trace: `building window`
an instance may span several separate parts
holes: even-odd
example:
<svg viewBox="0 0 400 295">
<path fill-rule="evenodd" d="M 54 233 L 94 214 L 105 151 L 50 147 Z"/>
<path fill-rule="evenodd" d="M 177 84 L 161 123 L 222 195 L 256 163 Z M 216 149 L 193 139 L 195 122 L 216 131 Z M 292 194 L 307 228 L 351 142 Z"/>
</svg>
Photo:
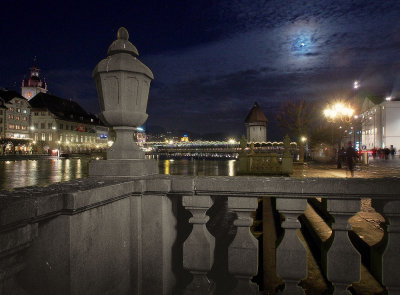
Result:
<svg viewBox="0 0 400 295">
<path fill-rule="evenodd" d="M 19 108 L 16 109 L 18 113 L 21 113 L 21 109 Z"/>
<path fill-rule="evenodd" d="M 69 128 L 69 125 L 66 124 L 66 130 L 70 129 Z M 62 129 L 62 128 L 61 127 L 61 129 Z"/>
<path fill-rule="evenodd" d="M 15 127 L 15 125 L 13 124 L 9 124 L 8 127 L 10 129 L 14 129 Z"/>
<path fill-rule="evenodd" d="M 14 115 L 10 114 L 8 115 L 8 119 L 14 119 Z"/>
<path fill-rule="evenodd" d="M 20 130 L 21 128 L 21 126 L 19 125 L 15 125 L 15 129 Z"/>
<path fill-rule="evenodd" d="M 13 106 L 12 108 L 11 106 L 9 109 L 10 112 L 13 112 L 14 110 Z"/>
<path fill-rule="evenodd" d="M 76 142 L 79 142 L 79 136 L 76 136 Z"/>
<path fill-rule="evenodd" d="M 34 136 L 34 140 L 37 141 L 38 141 L 38 133 L 35 133 Z"/>
<path fill-rule="evenodd" d="M 23 121 L 27 121 L 27 117 L 23 116 L 22 119 Z"/>
<path fill-rule="evenodd" d="M 62 142 L 63 138 L 63 136 L 61 134 L 59 137 L 59 141 Z"/>
<path fill-rule="evenodd" d="M 46 135 L 47 134 L 43 133 L 41 135 L 41 140 L 44 141 L 46 140 Z"/>
<path fill-rule="evenodd" d="M 48 129 L 52 129 L 52 123 L 48 123 Z"/>
<path fill-rule="evenodd" d="M 38 112 L 34 112 L 34 116 L 38 116 L 40 114 Z"/>
<path fill-rule="evenodd" d="M 34 123 L 34 128 L 37 129 L 38 129 L 38 123 Z"/>
<path fill-rule="evenodd" d="M 25 115 L 27 112 L 27 110 L 24 109 L 23 112 Z"/>
<path fill-rule="evenodd" d="M 27 130 L 27 126 L 21 125 L 21 129 L 23 130 Z"/>
<path fill-rule="evenodd" d="M 20 116 L 15 116 L 15 120 L 19 121 L 20 120 Z"/>
<path fill-rule="evenodd" d="M 48 136 L 48 140 L 51 141 L 52 141 L 52 133 L 49 133 Z"/>
<path fill-rule="evenodd" d="M 39 128 L 44 129 L 45 129 L 45 123 L 41 123 L 41 127 Z"/>
<path fill-rule="evenodd" d="M 81 144 L 83 141 L 83 136 L 81 136 Z"/>
<path fill-rule="evenodd" d="M 41 112 L 41 116 L 46 116 L 46 112 Z"/>
</svg>

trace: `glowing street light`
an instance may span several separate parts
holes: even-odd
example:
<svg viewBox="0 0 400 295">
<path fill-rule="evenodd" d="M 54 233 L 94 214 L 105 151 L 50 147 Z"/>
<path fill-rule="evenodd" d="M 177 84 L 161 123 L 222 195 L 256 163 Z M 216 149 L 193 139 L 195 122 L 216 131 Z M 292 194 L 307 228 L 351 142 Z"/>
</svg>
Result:
<svg viewBox="0 0 400 295">
<path fill-rule="evenodd" d="M 360 86 L 359 81 L 354 81 L 353 86 L 354 89 L 358 89 Z"/>
<path fill-rule="evenodd" d="M 337 102 L 337 103 L 327 107 L 323 112 L 329 123 L 330 122 L 334 122 L 338 120 L 345 122 L 350 122 L 352 117 L 354 113 L 354 109 L 349 106 L 351 105 L 345 105 L 345 104 L 341 102 Z"/>
<path fill-rule="evenodd" d="M 392 97 L 390 96 L 389 96 L 384 99 L 387 101 L 391 101 Z"/>
</svg>

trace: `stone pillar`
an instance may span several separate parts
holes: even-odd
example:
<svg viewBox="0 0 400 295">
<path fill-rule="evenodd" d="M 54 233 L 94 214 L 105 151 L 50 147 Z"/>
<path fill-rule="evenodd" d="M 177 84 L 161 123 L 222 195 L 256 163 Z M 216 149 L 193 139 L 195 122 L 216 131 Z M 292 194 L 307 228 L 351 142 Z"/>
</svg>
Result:
<svg viewBox="0 0 400 295">
<path fill-rule="evenodd" d="M 327 253 L 327 278 L 333 285 L 335 289 L 333 295 L 340 295 L 351 294 L 347 289 L 350 284 L 360 280 L 360 271 L 361 259 L 360 255 L 351 242 L 348 235 L 348 231 L 351 230 L 351 226 L 348 222 L 349 218 L 351 217 L 360 210 L 360 200 L 341 200 L 327 199 L 327 209 L 330 214 L 334 218 L 334 222 L 332 226 L 333 233 L 331 239 L 333 239 L 332 243 Z"/>
<path fill-rule="evenodd" d="M 139 54 L 136 48 L 129 40 L 129 33 L 125 28 L 121 27 L 118 31 L 116 40 L 110 45 L 108 51 L 108 57 L 99 62 L 93 72 L 93 77 L 95 81 L 101 110 L 100 117 L 108 126 L 113 128 L 116 134 L 116 141 L 107 153 L 107 160 L 92 161 L 89 166 L 89 176 L 141 176 L 159 173 L 155 160 L 146 160 L 144 154 L 136 144 L 133 139 L 133 134 L 136 129 L 146 121 L 148 116 L 146 112 L 150 83 L 154 77 L 150 69 L 142 63 L 137 58 Z"/>
<path fill-rule="evenodd" d="M 373 207 L 384 216 L 387 222 L 386 237 L 386 244 L 383 253 L 380 253 L 378 261 L 373 264 L 374 271 L 387 290 L 389 295 L 394 294 L 400 294 L 400 279 L 399 281 L 400 268 L 400 201 L 382 200 L 373 200 Z"/>
<path fill-rule="evenodd" d="M 15 278 L 25 267 L 24 252 L 31 244 L 34 238 L 36 238 L 38 233 L 38 228 L 37 223 L 31 225 L 29 224 L 0 234 L 0 295 L 13 294 L 17 294 L 21 295 L 26 294 L 17 284 Z"/>
<path fill-rule="evenodd" d="M 176 241 L 177 233 L 177 221 L 174 213 L 176 210 L 173 200 L 165 195 L 157 194 L 143 195 L 141 199 L 141 235 L 138 236 L 141 252 L 141 260 L 139 264 L 142 268 L 138 278 L 132 278 L 141 280 L 141 287 L 142 295 L 172 295 L 176 279 L 173 270 L 173 246 Z"/>
<path fill-rule="evenodd" d="M 185 295 L 202 295 L 213 294 L 214 285 L 208 279 L 207 274 L 211 269 L 214 262 L 214 257 L 215 241 L 213 236 L 207 231 L 206 224 L 209 219 L 205 212 L 211 207 L 213 203 L 210 196 L 183 196 L 183 206 L 190 211 L 193 216 L 188 220 L 193 225 L 193 229 L 189 236 L 184 243 L 183 248 L 183 267 L 193 275 L 193 279 L 184 292 Z"/>
<path fill-rule="evenodd" d="M 298 217 L 303 213 L 307 205 L 306 199 L 277 198 L 277 202 L 276 206 L 278 211 L 285 217 L 285 221 L 281 224 L 284 231 L 284 236 L 277 249 L 277 273 L 285 282 L 285 288 L 282 294 L 293 295 L 297 294 L 300 295 L 305 294 L 303 289 L 297 285 L 298 283 L 307 276 L 307 252 L 305 247 L 299 238 L 297 232 L 301 227 Z"/>
<path fill-rule="evenodd" d="M 233 275 L 238 281 L 231 294 L 236 295 L 255 295 L 259 292 L 257 284 L 251 282 L 252 277 L 256 275 L 258 271 L 258 241 L 249 230 L 254 220 L 249 215 L 256 210 L 258 205 L 257 198 L 235 197 L 228 197 L 228 208 L 237 214 L 237 218 L 234 222 L 234 224 L 237 228 L 237 232 L 235 237 L 228 249 L 228 267 L 229 273 Z"/>
</svg>

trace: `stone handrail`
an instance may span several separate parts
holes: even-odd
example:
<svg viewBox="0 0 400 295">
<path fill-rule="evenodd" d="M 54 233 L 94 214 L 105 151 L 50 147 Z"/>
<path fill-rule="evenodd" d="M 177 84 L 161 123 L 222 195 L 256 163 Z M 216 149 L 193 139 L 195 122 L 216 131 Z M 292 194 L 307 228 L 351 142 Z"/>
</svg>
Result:
<svg viewBox="0 0 400 295">
<path fill-rule="evenodd" d="M 297 284 L 306 276 L 307 270 L 306 254 L 303 243 L 296 234 L 301 225 L 297 218 L 305 211 L 307 198 L 319 197 L 327 200 L 327 210 L 334 220 L 332 226 L 333 240 L 326 252 L 326 268 L 322 271 L 334 287 L 334 294 L 346 294 L 348 286 L 360 279 L 360 255 L 351 242 L 347 233 L 352 229 L 347 220 L 360 210 L 360 198 L 371 198 L 375 209 L 385 217 L 388 224 L 384 252 L 378 257 L 377 278 L 386 288 L 389 294 L 398 294 L 400 288 L 399 275 L 400 254 L 398 248 L 400 241 L 400 182 L 396 179 L 337 179 L 311 178 L 303 179 L 268 177 L 206 177 L 158 176 L 119 178 L 95 177 L 42 187 L 30 187 L 0 192 L 0 294 L 12 294 L 21 289 L 30 294 L 178 294 L 183 290 L 184 294 L 219 294 L 219 281 L 212 276 L 213 270 L 223 263 L 233 283 L 228 294 L 258 294 L 260 288 L 250 279 L 257 274 L 258 260 L 258 243 L 249 231 L 252 221 L 251 213 L 257 208 L 257 198 L 267 196 L 276 198 L 276 209 L 286 220 L 281 224 L 285 232 L 276 252 L 277 266 L 276 271 L 285 283 L 283 294 L 304 294 L 304 290 Z M 225 223 L 214 222 L 219 215 L 215 211 L 211 221 L 208 214 L 222 204 L 231 215 L 232 240 L 226 246 L 227 260 L 221 260 L 219 249 L 218 227 Z"/>
</svg>

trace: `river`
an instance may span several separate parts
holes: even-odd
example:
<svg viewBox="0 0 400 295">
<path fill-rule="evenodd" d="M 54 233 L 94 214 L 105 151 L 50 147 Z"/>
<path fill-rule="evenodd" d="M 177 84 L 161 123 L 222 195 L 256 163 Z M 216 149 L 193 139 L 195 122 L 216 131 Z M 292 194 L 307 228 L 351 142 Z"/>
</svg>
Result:
<svg viewBox="0 0 400 295">
<path fill-rule="evenodd" d="M 45 186 L 57 182 L 68 181 L 74 179 L 88 177 L 88 164 L 91 159 L 87 157 L 80 158 L 60 159 L 51 159 L 0 161 L 0 189 L 4 189 L 8 190 L 19 187 L 30 186 Z M 236 170 L 237 160 L 182 159 L 166 159 L 164 160 L 157 160 L 160 174 L 177 175 L 221 176 L 236 176 Z"/>
</svg>

